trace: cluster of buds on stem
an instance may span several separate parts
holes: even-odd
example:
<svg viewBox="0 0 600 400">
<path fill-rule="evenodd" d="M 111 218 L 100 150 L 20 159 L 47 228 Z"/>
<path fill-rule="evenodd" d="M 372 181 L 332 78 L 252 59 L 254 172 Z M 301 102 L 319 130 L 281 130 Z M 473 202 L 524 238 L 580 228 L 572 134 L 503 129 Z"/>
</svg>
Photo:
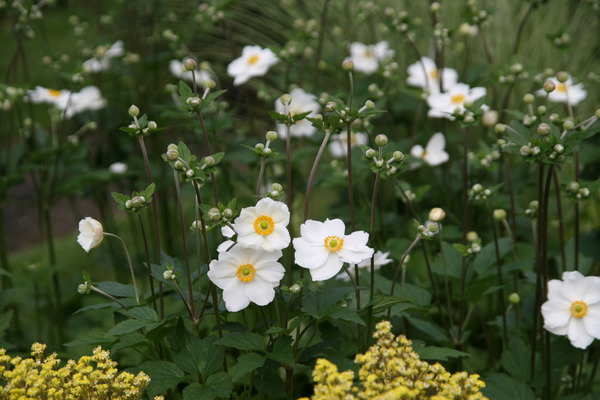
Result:
<svg viewBox="0 0 600 400">
<path fill-rule="evenodd" d="M 466 238 L 468 243 L 467 244 L 467 254 L 476 254 L 480 252 L 482 248 L 481 245 L 481 239 L 478 234 L 474 231 L 471 231 L 467 233 Z"/>
<path fill-rule="evenodd" d="M 364 159 L 371 161 L 371 170 L 374 172 L 379 172 L 384 176 L 382 177 L 392 176 L 398 173 L 401 165 L 405 158 L 404 154 L 400 151 L 397 150 L 391 153 L 384 153 L 383 149 L 388 143 L 388 138 L 385 134 L 380 134 L 375 137 L 375 143 L 378 147 L 378 151 L 372 148 L 365 148 L 364 155 Z"/>
<path fill-rule="evenodd" d="M 134 105 L 131 105 L 128 110 L 128 114 L 134 119 L 128 126 L 120 129 L 126 132 L 133 136 L 137 136 L 141 137 L 146 136 L 153 132 L 158 130 L 158 126 L 156 122 L 148 119 L 146 115 L 144 115 L 138 118 L 140 111 L 138 107 Z"/>
<path fill-rule="evenodd" d="M 281 198 L 284 194 L 283 186 L 281 184 L 277 183 L 273 183 L 271 186 L 271 190 L 266 193 L 267 197 L 269 197 L 275 200 L 277 200 Z"/>
<path fill-rule="evenodd" d="M 566 190 L 567 194 L 571 199 L 576 201 L 590 197 L 590 192 L 589 188 L 582 186 L 578 181 L 572 181 L 566 185 Z"/>
<path fill-rule="evenodd" d="M 476 182 L 469 190 L 468 194 L 471 199 L 476 201 L 489 199 L 489 197 L 491 197 L 493 193 L 491 189 L 485 188 L 480 184 Z"/>
<path fill-rule="evenodd" d="M 539 205 L 539 201 L 537 200 L 534 200 L 530 201 L 529 206 L 525 211 L 525 215 L 531 218 L 536 218 L 538 214 Z"/>
<path fill-rule="evenodd" d="M 254 152 L 261 157 L 269 158 L 277 156 L 277 153 L 273 152 L 270 146 L 271 142 L 275 141 L 278 137 L 277 132 L 273 131 L 268 131 L 265 135 L 266 140 L 265 144 L 261 143 L 257 143 L 254 147 Z"/>
</svg>

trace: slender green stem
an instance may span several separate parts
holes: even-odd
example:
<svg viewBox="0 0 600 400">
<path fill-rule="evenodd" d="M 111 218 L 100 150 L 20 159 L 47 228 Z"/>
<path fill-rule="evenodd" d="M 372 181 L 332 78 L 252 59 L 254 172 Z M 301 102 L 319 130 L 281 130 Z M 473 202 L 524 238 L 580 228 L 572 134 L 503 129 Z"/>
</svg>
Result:
<svg viewBox="0 0 600 400">
<path fill-rule="evenodd" d="M 312 190 L 312 183 L 314 179 L 315 174 L 322 155 L 326 147 L 331 133 L 330 131 L 326 131 L 325 136 L 318 151 L 312 166 L 308 180 L 307 184 L 307 188 L 305 197 L 304 218 L 303 220 L 305 223 L 308 218 L 309 210 L 310 195 Z"/>
<path fill-rule="evenodd" d="M 556 198 L 557 213 L 559 225 L 559 236 L 560 250 L 562 266 L 562 272 L 566 271 L 567 266 L 564 237 L 564 225 L 562 209 L 561 196 L 560 187 L 558 177 L 557 169 L 553 169 L 553 178 L 555 190 Z"/>
<path fill-rule="evenodd" d="M 266 162 L 265 157 L 261 157 L 261 163 L 258 178 L 256 192 L 256 197 L 259 198 L 262 185 L 263 178 L 265 170 L 265 166 Z"/>
<path fill-rule="evenodd" d="M 420 240 L 421 238 L 420 234 L 418 234 L 410 245 L 402 256 L 396 269 L 394 277 L 392 283 L 390 292 L 390 296 L 394 295 L 395 286 L 402 268 L 406 260 L 406 258 L 409 254 L 410 252 L 416 245 Z M 402 282 L 403 284 L 404 282 L 404 276 Z"/>
<path fill-rule="evenodd" d="M 202 129 L 204 139 L 206 148 L 207 155 L 212 154 L 210 143 L 206 126 L 201 112 L 197 110 L 196 114 Z M 214 200 L 216 205 L 218 205 L 219 201 L 218 193 L 217 188 L 216 181 L 215 177 L 213 173 L 211 173 L 211 182 Z"/>
<path fill-rule="evenodd" d="M 158 312 L 156 302 L 154 284 L 154 280 L 152 276 L 151 263 L 150 258 L 147 238 L 144 225 L 143 219 L 141 215 L 142 214 L 138 214 L 139 223 L 140 223 L 141 230 L 144 246 L 145 255 L 146 259 L 146 263 L 149 280 L 153 309 Z"/>
<path fill-rule="evenodd" d="M 99 289 L 94 286 L 91 286 L 91 289 L 96 292 L 114 301 L 122 307 L 123 309 L 128 310 L 128 307 L 125 305 L 123 303 L 113 296 Z"/>
<path fill-rule="evenodd" d="M 373 193 L 371 201 L 370 226 L 370 237 L 371 247 L 375 249 L 374 239 L 375 233 L 375 213 L 380 183 L 381 174 L 379 170 L 376 174 L 373 189 Z M 375 288 L 375 251 L 371 257 L 370 266 L 370 286 L 368 315 L 367 318 L 367 332 L 373 332 L 372 325 L 373 303 Z"/>
<path fill-rule="evenodd" d="M 129 252 L 125 243 L 121 237 L 112 233 L 104 232 L 103 235 L 106 236 L 117 238 L 121 244 L 124 250 L 128 262 L 131 275 L 132 282 L 134 289 L 136 301 L 137 304 L 140 304 L 138 290 L 134 271 L 133 266 Z"/>
<path fill-rule="evenodd" d="M 500 287 L 499 296 L 502 319 L 502 328 L 503 332 L 502 339 L 503 347 L 506 348 L 506 341 L 508 337 L 507 325 L 505 312 L 506 308 L 506 295 L 504 286 L 504 282 L 502 272 L 502 266 L 499 249 L 498 234 L 495 220 L 489 203 L 486 202 L 490 216 L 495 250 L 496 264 L 498 279 L 498 283 Z"/>
<path fill-rule="evenodd" d="M 515 40 L 513 47 L 513 54 L 517 54 L 520 46 L 521 40 L 525 25 L 535 5 L 536 4 L 532 2 L 528 8 L 526 12 L 517 29 Z"/>
</svg>

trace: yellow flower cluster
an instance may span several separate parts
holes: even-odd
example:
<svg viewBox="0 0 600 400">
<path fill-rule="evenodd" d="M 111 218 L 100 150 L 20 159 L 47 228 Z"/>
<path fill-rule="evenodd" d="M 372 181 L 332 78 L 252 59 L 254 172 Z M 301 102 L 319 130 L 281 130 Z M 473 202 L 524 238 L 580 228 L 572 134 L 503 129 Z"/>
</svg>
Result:
<svg viewBox="0 0 600 400">
<path fill-rule="evenodd" d="M 360 399 L 383 400 L 403 400 L 418 399 L 441 400 L 488 400 L 480 391 L 485 385 L 478 375 L 468 375 L 465 371 L 452 374 L 448 373 L 443 366 L 438 363 L 432 365 L 419 359 L 418 354 L 413 351 L 410 341 L 404 336 L 395 337 L 391 332 L 391 322 L 383 321 L 377 324 L 374 336 L 378 341 L 364 354 L 358 354 L 354 361 L 360 365 L 358 376 L 359 382 L 357 387 L 353 385 L 354 375 L 353 371 L 338 372 L 337 367 L 326 359 L 319 359 L 313 372 L 315 384 L 312 400 L 353 400 Z"/>
<path fill-rule="evenodd" d="M 43 356 L 47 345 L 38 343 L 34 343 L 31 348 L 32 358 L 11 357 L 6 354 L 6 349 L 0 349 L 0 379 L 5 386 L 0 386 L 0 400 L 78 400 L 83 399 L 106 400 L 129 399 L 136 400 L 141 398 L 145 388 L 150 383 L 150 378 L 141 371 L 137 376 L 127 372 L 118 373 L 117 363 L 110 358 L 110 352 L 102 349 L 100 346 L 93 350 L 93 356 L 83 356 L 78 361 L 70 360 L 63 367 L 59 367 L 60 361 L 55 353 L 47 357 Z"/>
</svg>

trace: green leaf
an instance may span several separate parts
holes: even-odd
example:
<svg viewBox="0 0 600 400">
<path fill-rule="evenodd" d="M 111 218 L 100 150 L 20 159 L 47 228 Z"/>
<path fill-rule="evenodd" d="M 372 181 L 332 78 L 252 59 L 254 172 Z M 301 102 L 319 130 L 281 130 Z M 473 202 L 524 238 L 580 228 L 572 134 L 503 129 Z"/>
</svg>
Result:
<svg viewBox="0 0 600 400">
<path fill-rule="evenodd" d="M 256 353 L 247 353 L 239 357 L 237 364 L 233 368 L 232 374 L 232 378 L 233 382 L 237 382 L 244 377 L 249 373 L 259 368 L 263 365 L 265 361 L 265 357 Z"/>
<path fill-rule="evenodd" d="M 140 348 L 137 346 L 150 346 L 151 344 L 149 340 L 147 340 L 145 336 L 138 332 L 132 332 L 132 333 L 124 335 L 120 337 L 118 342 L 113 345 L 110 349 L 112 354 L 113 353 L 121 349 L 133 347 Z"/>
<path fill-rule="evenodd" d="M 228 398 L 230 395 L 233 388 L 231 377 L 229 374 L 223 372 L 219 372 L 209 377 L 204 385 L 193 383 L 188 386 L 183 390 L 184 400 L 213 400 L 217 398 Z"/>
<path fill-rule="evenodd" d="M 309 293 L 305 296 L 303 303 L 303 311 L 317 319 L 319 319 L 327 315 L 329 310 L 328 308 L 344 298 L 349 293 L 353 291 L 353 288 L 349 287 L 340 287 L 336 288 L 330 288 L 327 290 L 318 291 Z"/>
<path fill-rule="evenodd" d="M 268 357 L 273 360 L 278 361 L 284 364 L 293 364 L 294 362 L 292 347 L 292 338 L 289 336 L 279 336 L 275 341 L 273 348 L 271 352 L 269 352 Z"/>
<path fill-rule="evenodd" d="M 92 346 L 102 345 L 108 347 L 118 339 L 112 336 L 107 336 L 107 334 L 103 332 L 93 332 L 81 336 L 77 339 L 73 341 L 63 344 L 68 347 L 81 346 L 85 346 L 94 345 Z"/>
<path fill-rule="evenodd" d="M 172 362 L 166 361 L 146 361 L 139 367 L 132 370 L 137 371 L 143 371 L 152 378 L 150 383 L 146 390 L 150 398 L 151 398 L 164 393 L 178 384 L 184 379 L 185 373 L 177 365 Z"/>
<path fill-rule="evenodd" d="M 507 348 L 503 352 L 501 356 L 501 363 L 504 370 L 509 374 L 516 378 L 521 378 L 529 376 L 531 366 L 530 363 L 530 357 L 523 355 L 529 354 L 530 352 L 529 348 L 525 345 L 521 339 L 517 337 L 512 337 L 509 341 Z"/>
<path fill-rule="evenodd" d="M 218 91 L 212 92 L 208 95 L 206 97 L 203 102 L 204 105 L 204 103 L 214 101 L 215 99 L 219 97 L 226 92 L 228 91 L 226 90 L 220 90 Z"/>
<path fill-rule="evenodd" d="M 439 260 L 441 263 L 445 262 L 446 269 L 447 275 L 459 279 L 461 278 L 462 264 L 462 250 L 455 247 L 459 245 L 451 245 L 447 242 L 443 242 L 443 251 L 439 256 L 444 258 Z M 466 254 L 466 248 L 465 251 Z"/>
<path fill-rule="evenodd" d="M 449 348 L 433 346 L 424 346 L 422 341 L 413 341 L 413 347 L 414 351 L 418 353 L 420 358 L 424 360 L 437 361 L 446 361 L 450 358 L 458 358 L 471 356 L 469 354 L 464 352 Z"/>
<path fill-rule="evenodd" d="M 219 163 L 223 158 L 225 154 L 224 152 L 219 152 L 212 155 L 215 161 L 215 165 Z"/>
<path fill-rule="evenodd" d="M 195 96 L 191 88 L 185 82 L 180 80 L 178 85 L 180 97 L 184 99 L 183 104 L 185 104 L 185 100 L 187 100 L 187 98 Z"/>
<path fill-rule="evenodd" d="M 134 298 L 135 294 L 133 286 L 130 284 L 123 284 L 115 282 L 106 281 L 104 282 L 98 282 L 94 284 L 97 288 L 115 297 L 127 297 Z"/>
<path fill-rule="evenodd" d="M 369 307 L 373 304 L 373 315 L 379 315 L 386 312 L 391 307 L 400 303 L 407 303 L 409 300 L 395 296 L 383 295 L 375 295 L 372 301 L 369 301 L 362 309 L 359 313 L 360 317 L 364 320 L 368 314 Z"/>
<path fill-rule="evenodd" d="M 336 304 L 330 306 L 323 310 L 324 315 L 334 319 L 341 319 L 341 320 L 354 322 L 361 325 L 365 325 L 365 322 L 361 318 L 356 311 L 346 307 Z"/>
<path fill-rule="evenodd" d="M 156 312 L 152 308 L 146 307 L 137 307 L 127 310 L 121 310 L 120 313 L 131 318 L 142 321 L 147 322 L 158 322 L 159 318 Z"/>
<path fill-rule="evenodd" d="M 107 335 L 111 335 L 116 336 L 125 334 L 130 333 L 142 328 L 146 325 L 146 321 L 134 320 L 126 320 L 119 323 L 107 332 Z"/>
<path fill-rule="evenodd" d="M 266 351 L 266 345 L 265 340 L 263 336 L 255 333 L 247 332 L 240 333 L 234 333 L 224 337 L 215 342 L 226 347 L 230 347 L 235 348 L 239 350 L 255 350 Z"/>
<path fill-rule="evenodd" d="M 153 183 L 151 183 L 142 193 L 141 195 L 144 196 L 146 203 L 150 203 L 152 201 L 152 197 L 155 189 L 155 184 Z"/>
<path fill-rule="evenodd" d="M 493 400 L 535 400 L 535 396 L 533 391 L 528 385 L 521 381 L 505 374 L 496 373 L 488 376 L 485 379 L 486 386 L 482 390 L 483 394 Z"/>
</svg>

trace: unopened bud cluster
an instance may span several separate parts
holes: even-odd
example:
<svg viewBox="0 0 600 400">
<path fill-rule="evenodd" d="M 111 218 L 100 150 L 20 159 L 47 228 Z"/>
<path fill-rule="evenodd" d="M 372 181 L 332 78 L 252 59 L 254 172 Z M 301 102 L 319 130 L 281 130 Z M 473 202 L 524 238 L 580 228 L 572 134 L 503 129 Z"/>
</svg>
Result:
<svg viewBox="0 0 600 400">
<path fill-rule="evenodd" d="M 273 183 L 271 186 L 271 190 L 266 193 L 267 196 L 275 200 L 277 200 L 281 198 L 284 194 L 283 187 L 281 184 L 277 183 Z"/>
<path fill-rule="evenodd" d="M 582 186 L 579 182 L 575 181 L 571 181 L 573 182 L 568 183 L 566 187 L 567 194 L 574 200 L 579 200 L 588 198 L 590 195 L 590 190 L 586 187 Z"/>
<path fill-rule="evenodd" d="M 478 254 L 481 250 L 481 240 L 478 234 L 474 231 L 471 231 L 467 233 L 466 238 L 468 242 L 467 244 L 467 248 L 466 250 L 467 254 Z"/>
<path fill-rule="evenodd" d="M 502 84 L 512 84 L 519 80 L 524 80 L 529 78 L 529 73 L 523 69 L 523 65 L 519 63 L 515 63 L 509 67 L 509 71 L 499 76 L 498 81 Z"/>
<path fill-rule="evenodd" d="M 405 157 L 401 151 L 395 151 L 390 154 L 384 155 L 381 149 L 388 144 L 388 137 L 383 134 L 378 134 L 375 139 L 375 142 L 379 148 L 379 151 L 371 148 L 365 149 L 364 157 L 371 162 L 372 167 L 379 172 L 383 172 L 389 175 L 395 175 L 398 171 L 398 166 L 404 161 Z"/>
<path fill-rule="evenodd" d="M 533 200 L 529 203 L 529 207 L 525 210 L 525 215 L 531 218 L 533 218 L 537 217 L 539 206 L 539 201 L 537 200 Z"/>
<path fill-rule="evenodd" d="M 481 184 L 477 183 L 470 188 L 468 193 L 470 198 L 476 201 L 481 200 L 486 200 L 490 197 L 491 197 L 493 193 L 490 189 L 484 188 Z"/>
<path fill-rule="evenodd" d="M 440 226 L 438 222 L 428 221 L 427 220 L 424 224 L 420 225 L 417 226 L 417 228 L 418 234 L 421 239 L 427 239 L 432 237 L 438 233 L 440 229 Z"/>
<path fill-rule="evenodd" d="M 128 130 L 130 134 L 138 136 L 145 136 L 158 129 L 158 124 L 154 121 L 151 120 L 147 121 L 145 115 L 139 119 L 138 118 L 140 111 L 138 107 L 134 105 L 131 105 L 128 110 L 128 114 L 133 118 L 133 122 L 128 125 Z"/>
</svg>

